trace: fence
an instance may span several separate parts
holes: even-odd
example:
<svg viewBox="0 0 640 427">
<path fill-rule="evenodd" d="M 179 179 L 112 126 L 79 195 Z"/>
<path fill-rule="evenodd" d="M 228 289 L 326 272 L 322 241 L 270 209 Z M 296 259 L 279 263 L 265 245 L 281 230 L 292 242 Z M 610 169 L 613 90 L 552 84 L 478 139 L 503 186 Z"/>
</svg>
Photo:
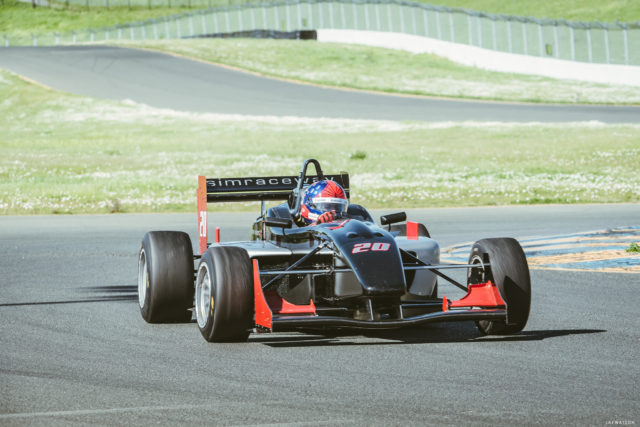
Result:
<svg viewBox="0 0 640 427">
<path fill-rule="evenodd" d="M 47 45 L 70 44 L 126 39 L 133 40 L 195 37 L 208 34 L 247 31 L 257 29 L 283 31 L 314 29 L 348 29 L 406 33 L 512 53 L 594 63 L 640 65 L 640 23 L 629 23 L 569 22 L 562 20 L 545 20 L 490 14 L 466 10 L 393 0 L 290 0 L 285 2 L 263 3 L 250 3 L 205 9 L 157 19 L 111 27 L 59 34 L 57 33 L 18 38 L 5 36 L 4 45 Z"/>
</svg>

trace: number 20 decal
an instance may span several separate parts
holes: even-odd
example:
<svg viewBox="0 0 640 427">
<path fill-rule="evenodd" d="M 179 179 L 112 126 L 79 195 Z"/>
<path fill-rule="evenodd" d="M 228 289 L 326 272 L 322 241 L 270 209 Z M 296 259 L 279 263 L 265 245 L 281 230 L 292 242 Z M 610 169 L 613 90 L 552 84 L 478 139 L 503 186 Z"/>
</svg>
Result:
<svg viewBox="0 0 640 427">
<path fill-rule="evenodd" d="M 383 243 L 379 242 L 373 243 L 361 243 L 355 244 L 352 250 L 352 254 L 372 251 L 388 251 L 390 247 L 390 243 Z"/>
</svg>

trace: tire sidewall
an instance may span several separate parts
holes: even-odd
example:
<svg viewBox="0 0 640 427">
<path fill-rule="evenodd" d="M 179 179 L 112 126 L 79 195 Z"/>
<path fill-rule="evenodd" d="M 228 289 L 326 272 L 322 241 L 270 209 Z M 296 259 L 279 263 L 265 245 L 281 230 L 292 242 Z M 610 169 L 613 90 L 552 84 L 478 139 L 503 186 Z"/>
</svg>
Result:
<svg viewBox="0 0 640 427">
<path fill-rule="evenodd" d="M 207 341 L 211 341 L 213 337 L 215 329 L 215 324 L 216 304 L 218 300 L 217 291 L 216 277 L 214 264 L 212 258 L 211 251 L 207 250 L 202 256 L 198 268 L 195 288 L 196 296 L 196 310 L 198 310 L 198 301 L 200 281 L 200 277 L 204 263 L 206 267 L 206 274 L 208 274 L 211 288 L 210 296 L 213 297 L 213 305 L 209 307 L 209 309 L 206 314 L 206 321 L 204 327 L 202 327 L 198 324 L 199 329 Z M 197 320 L 198 313 L 196 313 L 196 322 Z"/>
<path fill-rule="evenodd" d="M 204 338 L 210 342 L 223 342 L 246 341 L 253 324 L 253 290 L 251 268 L 251 263 L 248 254 L 243 248 L 231 246 L 212 246 L 203 255 L 199 264 L 196 285 L 196 292 L 199 292 L 200 269 L 203 263 L 206 263 L 211 283 L 211 295 L 214 301 L 213 310 L 209 309 L 204 327 L 198 326 Z"/>
<path fill-rule="evenodd" d="M 149 241 L 148 233 L 143 239 L 139 253 L 139 263 L 138 270 L 140 270 L 141 253 L 144 251 L 146 267 L 146 277 L 147 281 L 144 285 L 146 289 L 144 301 L 142 306 L 138 303 L 142 317 L 146 320 L 149 321 L 151 314 L 151 299 L 153 282 L 151 274 L 152 269 L 151 264 L 153 257 Z"/>
</svg>

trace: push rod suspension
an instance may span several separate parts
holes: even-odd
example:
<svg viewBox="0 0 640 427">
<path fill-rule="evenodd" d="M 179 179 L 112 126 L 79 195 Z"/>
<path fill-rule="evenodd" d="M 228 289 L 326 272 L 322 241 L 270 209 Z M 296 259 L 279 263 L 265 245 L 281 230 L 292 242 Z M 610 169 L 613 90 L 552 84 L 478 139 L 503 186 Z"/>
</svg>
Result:
<svg viewBox="0 0 640 427">
<path fill-rule="evenodd" d="M 430 268 L 435 274 L 441 277 L 465 292 L 469 289 L 464 285 L 458 282 L 452 278 L 439 271 L 436 266 L 436 268 Z M 408 251 L 401 250 L 403 254 L 407 256 L 412 260 L 416 262 L 423 267 L 434 267 L 427 264 L 422 261 L 418 258 L 407 252 Z"/>
<path fill-rule="evenodd" d="M 316 254 L 319 251 L 324 248 L 327 244 L 323 242 L 318 245 L 318 246 L 301 258 L 286 269 L 278 274 L 266 284 L 261 287 L 264 289 L 266 289 L 278 280 L 284 276 L 291 273 L 295 268 L 305 262 L 309 258 Z"/>
</svg>

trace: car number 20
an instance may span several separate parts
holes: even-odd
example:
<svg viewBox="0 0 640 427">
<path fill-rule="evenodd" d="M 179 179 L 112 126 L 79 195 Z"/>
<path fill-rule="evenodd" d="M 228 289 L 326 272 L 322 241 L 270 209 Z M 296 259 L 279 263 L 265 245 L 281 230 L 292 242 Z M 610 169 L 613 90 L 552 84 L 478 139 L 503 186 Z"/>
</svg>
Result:
<svg viewBox="0 0 640 427">
<path fill-rule="evenodd" d="M 365 243 L 361 243 L 355 244 L 352 250 L 352 253 L 360 253 L 372 251 L 388 251 L 390 247 L 390 243 L 385 243 L 379 242 L 373 243 L 367 242 Z"/>
</svg>

